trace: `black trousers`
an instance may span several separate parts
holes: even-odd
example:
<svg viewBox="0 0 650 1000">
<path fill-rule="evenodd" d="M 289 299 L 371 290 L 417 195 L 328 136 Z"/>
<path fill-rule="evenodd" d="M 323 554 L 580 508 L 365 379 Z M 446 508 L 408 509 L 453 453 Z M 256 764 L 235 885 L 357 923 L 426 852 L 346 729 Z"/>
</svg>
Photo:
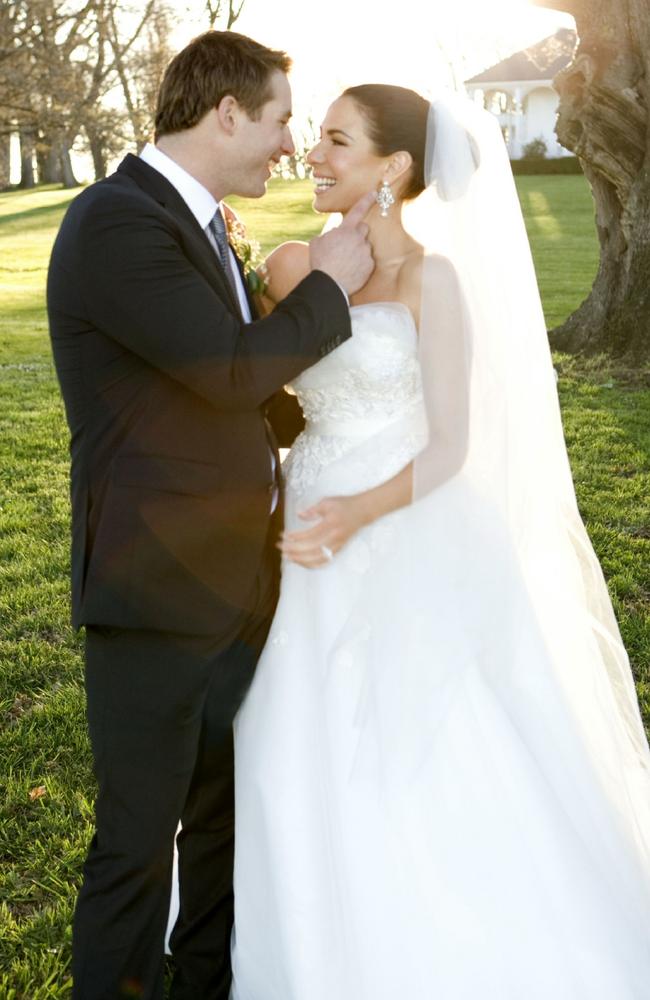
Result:
<svg viewBox="0 0 650 1000">
<path fill-rule="evenodd" d="M 179 818 L 184 826 L 178 840 L 181 909 L 171 940 L 175 970 L 171 994 L 172 1000 L 227 1000 L 231 982 L 230 941 L 233 919 L 234 784 L 232 722 L 248 688 L 269 629 L 277 597 L 277 577 L 271 555 L 259 577 L 257 610 L 225 648 L 210 638 L 89 626 L 86 637 L 86 678 L 88 722 L 98 787 L 95 833 L 86 862 L 73 927 L 73 1000 L 162 1000 L 164 981 L 164 939 L 170 902 L 173 844 Z"/>
</svg>

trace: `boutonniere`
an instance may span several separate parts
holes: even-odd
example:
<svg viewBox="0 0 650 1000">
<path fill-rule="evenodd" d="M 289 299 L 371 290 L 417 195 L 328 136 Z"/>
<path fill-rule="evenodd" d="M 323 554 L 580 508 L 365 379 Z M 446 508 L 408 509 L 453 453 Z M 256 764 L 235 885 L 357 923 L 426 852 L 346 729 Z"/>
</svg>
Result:
<svg viewBox="0 0 650 1000">
<path fill-rule="evenodd" d="M 268 283 L 268 273 L 259 242 L 248 238 L 244 225 L 229 206 L 223 205 L 229 243 L 241 263 L 245 279 L 251 294 L 261 296 L 265 293 Z"/>
</svg>

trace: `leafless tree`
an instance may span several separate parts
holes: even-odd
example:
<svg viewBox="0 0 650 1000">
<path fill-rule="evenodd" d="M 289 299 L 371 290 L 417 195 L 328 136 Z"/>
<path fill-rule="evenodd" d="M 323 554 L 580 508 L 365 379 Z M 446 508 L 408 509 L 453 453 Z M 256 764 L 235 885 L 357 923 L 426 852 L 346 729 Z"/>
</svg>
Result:
<svg viewBox="0 0 650 1000">
<path fill-rule="evenodd" d="M 0 123 L 17 130 L 21 138 L 22 182 L 25 187 L 33 183 L 33 159 L 36 152 L 40 180 L 61 180 L 67 187 L 76 184 L 69 155 L 74 143 L 87 145 L 92 155 L 97 177 L 105 176 L 108 158 L 131 145 L 139 149 L 149 134 L 153 111 L 152 89 L 170 55 L 167 40 L 171 21 L 163 0 L 150 0 L 143 6 L 128 7 L 122 0 L 26 0 L 8 5 L 0 1 Z"/>
<path fill-rule="evenodd" d="M 13 14 L 9 26 L 14 29 L 5 49 L 9 54 L 0 64 L 0 114 L 7 125 L 13 122 L 17 128 L 21 144 L 22 184 L 29 187 L 34 181 L 33 172 L 34 152 L 37 156 L 45 179 L 62 179 L 69 187 L 75 183 L 70 161 L 70 149 L 78 132 L 80 105 L 86 95 L 83 80 L 90 53 L 96 46 L 96 20 L 92 2 L 83 3 L 73 9 L 68 4 L 51 0 L 24 0 L 13 5 Z"/>
<path fill-rule="evenodd" d="M 128 23 L 124 20 L 125 7 L 121 0 L 105 0 L 103 11 L 103 36 L 106 72 L 101 71 L 98 63 L 95 68 L 95 76 L 114 85 L 122 111 L 114 107 L 115 101 L 109 106 L 96 95 L 87 103 L 83 123 L 93 160 L 96 178 L 106 176 L 108 160 L 130 146 L 139 151 L 152 134 L 156 96 L 164 70 L 172 55 L 169 40 L 172 28 L 171 13 L 164 0 L 148 0 L 144 8 L 134 9 Z"/>
</svg>

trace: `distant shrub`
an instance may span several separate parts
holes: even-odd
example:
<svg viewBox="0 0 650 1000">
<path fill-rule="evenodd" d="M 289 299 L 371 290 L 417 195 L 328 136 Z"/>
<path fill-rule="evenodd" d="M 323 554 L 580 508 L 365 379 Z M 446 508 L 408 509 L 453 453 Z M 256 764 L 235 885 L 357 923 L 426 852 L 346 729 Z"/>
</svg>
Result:
<svg viewBox="0 0 650 1000">
<path fill-rule="evenodd" d="M 547 156 L 548 148 L 546 141 L 540 136 L 525 144 L 523 148 L 522 158 L 536 160 L 543 159 Z"/>
</svg>

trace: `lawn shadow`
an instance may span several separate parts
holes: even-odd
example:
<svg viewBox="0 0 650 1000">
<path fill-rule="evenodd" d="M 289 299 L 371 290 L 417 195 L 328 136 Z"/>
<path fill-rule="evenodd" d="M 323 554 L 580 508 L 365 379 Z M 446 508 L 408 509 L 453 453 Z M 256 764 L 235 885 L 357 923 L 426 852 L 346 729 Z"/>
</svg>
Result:
<svg viewBox="0 0 650 1000">
<path fill-rule="evenodd" d="M 15 235 L 16 229 L 12 232 L 8 232 L 14 224 L 21 222 L 20 232 L 53 227 L 57 225 L 68 206 L 69 202 L 62 201 L 54 204 L 40 206 L 0 216 L 0 233 L 4 236 Z"/>
<path fill-rule="evenodd" d="M 4 203 L 14 203 L 19 202 L 25 199 L 30 199 L 42 195 L 59 194 L 62 196 L 61 201 L 64 202 L 67 196 L 74 197 L 85 188 L 88 184 L 80 184 L 73 188 L 65 188 L 58 184 L 47 184 L 29 188 L 18 188 L 14 187 L 8 190 L 0 191 L 0 210 Z M 0 219 L 2 216 L 0 211 Z"/>
</svg>

